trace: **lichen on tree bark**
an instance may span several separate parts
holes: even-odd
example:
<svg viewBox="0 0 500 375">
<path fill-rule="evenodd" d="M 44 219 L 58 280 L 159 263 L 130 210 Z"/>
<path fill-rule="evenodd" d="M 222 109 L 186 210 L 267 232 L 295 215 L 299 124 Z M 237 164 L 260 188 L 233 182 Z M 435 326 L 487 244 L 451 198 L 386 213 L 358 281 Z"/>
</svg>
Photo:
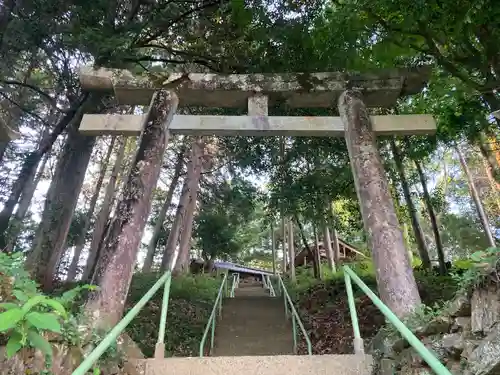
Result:
<svg viewBox="0 0 500 375">
<path fill-rule="evenodd" d="M 403 237 L 389 190 L 388 183 L 376 143 L 375 135 L 372 130 L 370 118 L 361 93 L 356 90 L 346 90 L 340 97 L 338 102 L 339 112 L 346 129 L 346 140 L 365 229 L 367 233 L 376 272 L 379 293 L 382 300 L 398 317 L 403 317 L 415 309 L 421 302 L 416 283 L 409 261 Z"/>
<path fill-rule="evenodd" d="M 143 232 L 150 210 L 152 192 L 157 183 L 168 138 L 168 126 L 172 119 L 178 104 L 176 93 L 160 90 L 153 96 L 137 152 L 121 198 L 116 208 L 115 213 L 96 268 L 93 283 L 99 285 L 99 289 L 91 294 L 87 303 L 86 310 L 93 319 L 98 319 L 98 324 L 109 326 L 115 325 L 122 316 L 137 254 Z"/>
</svg>

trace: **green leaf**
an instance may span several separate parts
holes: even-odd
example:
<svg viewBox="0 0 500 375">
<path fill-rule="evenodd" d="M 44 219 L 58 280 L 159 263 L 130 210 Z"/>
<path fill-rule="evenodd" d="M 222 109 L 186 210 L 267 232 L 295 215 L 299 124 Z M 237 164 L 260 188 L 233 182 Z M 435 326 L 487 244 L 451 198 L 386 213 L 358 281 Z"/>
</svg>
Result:
<svg viewBox="0 0 500 375">
<path fill-rule="evenodd" d="M 60 314 L 63 318 L 67 318 L 67 313 L 65 309 L 61 303 L 56 300 L 52 299 L 45 299 L 47 300 L 43 301 L 43 304 L 53 308 L 54 310 Z"/>
<path fill-rule="evenodd" d="M 14 332 L 10 337 L 7 343 L 6 348 L 7 358 L 9 359 L 11 358 L 23 347 L 22 342 L 22 334 L 18 332 Z"/>
<path fill-rule="evenodd" d="M 14 308 L 18 308 L 19 306 L 18 304 L 7 302 L 3 302 L 5 303 L 0 303 L 0 308 L 5 310 L 9 310 Z"/>
<path fill-rule="evenodd" d="M 14 308 L 2 313 L 0 313 L 0 332 L 3 332 L 14 327 L 18 322 L 22 320 L 24 316 L 24 312 L 19 308 Z"/>
<path fill-rule="evenodd" d="M 36 328 L 44 330 L 49 330 L 54 332 L 61 333 L 61 326 L 58 320 L 57 316 L 52 313 L 42 313 L 34 311 L 30 312 L 26 316 L 26 320 Z"/>
<path fill-rule="evenodd" d="M 66 304 L 72 302 L 80 292 L 80 288 L 79 287 L 67 291 L 63 293 L 59 299 L 61 301 Z"/>
<path fill-rule="evenodd" d="M 12 294 L 16 297 L 19 301 L 24 302 L 28 301 L 29 297 L 22 291 L 20 290 L 15 289 Z"/>
<path fill-rule="evenodd" d="M 48 356 L 52 356 L 52 349 L 50 344 L 46 339 L 36 332 L 32 330 L 30 331 L 29 331 L 27 336 L 31 346 L 42 351 L 42 353 Z"/>
<path fill-rule="evenodd" d="M 483 251 L 478 251 L 471 254 L 470 259 L 476 262 L 477 262 L 481 261 L 484 256 L 485 256 L 485 252 Z"/>
<path fill-rule="evenodd" d="M 42 295 L 38 295 L 31 298 L 24 304 L 22 308 L 25 313 L 26 313 L 32 309 L 32 308 L 38 304 L 44 303 L 47 298 L 46 296 Z"/>
</svg>

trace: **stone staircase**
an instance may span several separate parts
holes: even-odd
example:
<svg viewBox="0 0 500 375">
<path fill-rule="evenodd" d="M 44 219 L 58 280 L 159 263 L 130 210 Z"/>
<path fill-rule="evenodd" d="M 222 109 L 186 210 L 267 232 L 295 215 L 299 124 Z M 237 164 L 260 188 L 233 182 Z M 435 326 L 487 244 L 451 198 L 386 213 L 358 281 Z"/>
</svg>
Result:
<svg viewBox="0 0 500 375">
<path fill-rule="evenodd" d="M 222 317 L 217 322 L 214 349 L 210 357 L 195 357 L 140 360 L 136 364 L 138 372 L 145 375 L 212 375 L 244 374 L 249 375 L 370 375 L 372 371 L 372 357 L 367 355 L 294 355 L 292 329 L 290 321 L 285 319 L 284 303 L 282 297 L 270 297 L 268 292 L 258 283 L 248 284 L 242 283 L 235 291 L 235 298 L 228 298 L 223 301 Z"/>
<path fill-rule="evenodd" d="M 285 317 L 283 299 L 276 297 L 270 297 L 268 292 L 261 285 L 249 284 L 242 284 L 235 292 L 235 298 L 225 299 L 223 306 L 222 317 L 219 321 L 216 329 L 215 344 L 212 356 L 260 356 L 293 354 L 293 344 L 292 327 Z"/>
</svg>

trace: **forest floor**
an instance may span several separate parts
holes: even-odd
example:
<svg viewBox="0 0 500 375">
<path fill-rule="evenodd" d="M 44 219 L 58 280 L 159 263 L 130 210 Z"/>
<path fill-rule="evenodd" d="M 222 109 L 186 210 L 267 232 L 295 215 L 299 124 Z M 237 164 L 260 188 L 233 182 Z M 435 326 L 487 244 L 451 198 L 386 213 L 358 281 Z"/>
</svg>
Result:
<svg viewBox="0 0 500 375">
<path fill-rule="evenodd" d="M 172 279 L 167 317 L 166 333 L 165 337 L 166 357 L 175 357 L 198 356 L 199 344 L 212 309 L 221 282 L 221 278 L 200 276 L 188 276 L 176 277 Z M 163 293 L 162 288 L 148 303 L 134 320 L 130 324 L 126 330 L 129 335 L 138 345 L 145 356 L 149 358 L 153 357 L 158 335 Z M 139 274 L 134 275 L 129 293 L 127 304 L 127 310 L 133 307 L 148 290 L 158 279 L 159 275 L 155 273 Z"/>
<path fill-rule="evenodd" d="M 298 289 L 295 294 L 295 300 L 299 308 L 299 313 L 311 340 L 314 354 L 353 354 L 353 335 L 352 326 L 343 276 L 339 275 L 324 281 L 313 283 L 309 281 L 307 287 L 300 288 L 300 277 Z M 428 306 L 432 306 L 453 298 L 458 286 L 450 276 L 439 276 L 422 272 L 415 272 L 420 294 L 424 303 Z M 366 346 L 385 323 L 384 317 L 367 296 L 355 290 L 357 312 L 361 335 L 364 340 Z M 372 290 L 376 291 L 376 282 L 374 276 L 367 274 L 360 276 L 363 280 Z M 299 354 L 307 354 L 307 348 L 305 340 L 301 340 L 299 346 Z"/>
</svg>

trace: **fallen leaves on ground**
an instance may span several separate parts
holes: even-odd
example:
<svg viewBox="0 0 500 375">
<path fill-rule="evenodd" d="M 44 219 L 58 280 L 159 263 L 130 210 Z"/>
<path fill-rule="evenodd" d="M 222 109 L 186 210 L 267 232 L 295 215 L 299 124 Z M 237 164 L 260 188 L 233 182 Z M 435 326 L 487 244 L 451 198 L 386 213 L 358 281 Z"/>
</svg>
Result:
<svg viewBox="0 0 500 375">
<path fill-rule="evenodd" d="M 314 291 L 311 291 L 305 299 L 299 299 L 299 313 L 304 324 L 312 344 L 313 354 L 353 354 L 353 335 L 352 324 L 346 294 L 340 294 L 333 298 L 328 298 L 328 292 L 322 288 Z M 356 308 L 362 338 L 368 343 L 384 323 L 384 317 L 367 296 L 363 296 L 356 299 Z M 307 345 L 304 339 L 299 341 L 298 348 L 299 354 L 307 354 Z"/>
</svg>

